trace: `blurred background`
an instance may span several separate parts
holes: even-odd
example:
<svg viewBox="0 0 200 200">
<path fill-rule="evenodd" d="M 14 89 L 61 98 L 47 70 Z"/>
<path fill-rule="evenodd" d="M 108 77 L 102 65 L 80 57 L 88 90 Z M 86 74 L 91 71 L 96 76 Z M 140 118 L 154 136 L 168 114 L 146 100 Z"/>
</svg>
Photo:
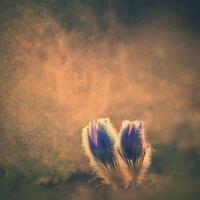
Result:
<svg viewBox="0 0 200 200">
<path fill-rule="evenodd" d="M 199 199 L 200 177 L 200 47 L 200 4 L 198 0 L 189 1 L 183 0 L 89 0 L 0 0 L 0 154 L 0 200 L 17 200 L 30 199 L 52 200 L 71 199 L 75 200 L 112 199 L 131 199 L 178 200 Z M 96 184 L 90 183 L 92 177 L 87 160 L 83 154 L 81 146 L 81 129 L 92 120 L 96 120 L 102 117 L 110 117 L 118 132 L 123 119 L 133 120 L 139 119 L 144 121 L 147 138 L 154 148 L 152 164 L 148 176 L 148 181 L 141 190 L 130 193 L 126 192 L 112 191 L 107 187 L 96 188 Z"/>
</svg>

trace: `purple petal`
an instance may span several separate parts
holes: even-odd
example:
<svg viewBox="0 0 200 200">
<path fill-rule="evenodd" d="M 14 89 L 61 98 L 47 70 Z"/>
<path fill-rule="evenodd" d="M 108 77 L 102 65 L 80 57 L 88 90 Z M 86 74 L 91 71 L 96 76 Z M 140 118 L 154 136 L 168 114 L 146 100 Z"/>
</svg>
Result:
<svg viewBox="0 0 200 200">
<path fill-rule="evenodd" d="M 127 127 L 122 130 L 121 143 L 122 149 L 124 156 L 128 159 L 139 159 L 143 151 L 144 139 L 143 134 L 143 130 L 142 123 L 138 121 L 135 122 L 129 123 L 128 123 Z"/>
<path fill-rule="evenodd" d="M 106 162 L 110 160 L 114 157 L 114 142 L 109 135 L 107 131 L 108 131 L 105 124 L 95 123 L 96 122 L 91 122 L 89 125 L 88 131 L 89 133 L 89 146 L 91 151 L 95 158 L 104 162 Z"/>
<path fill-rule="evenodd" d="M 91 122 L 89 126 L 89 136 L 91 141 L 94 145 L 95 146 L 97 147 L 98 145 L 98 139 L 97 141 L 98 133 L 98 128 L 95 122 Z"/>
</svg>

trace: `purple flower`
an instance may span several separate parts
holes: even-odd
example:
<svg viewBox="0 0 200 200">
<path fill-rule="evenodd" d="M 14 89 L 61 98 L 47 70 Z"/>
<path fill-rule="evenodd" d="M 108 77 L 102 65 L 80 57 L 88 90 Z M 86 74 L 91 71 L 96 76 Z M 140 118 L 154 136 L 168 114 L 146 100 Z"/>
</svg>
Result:
<svg viewBox="0 0 200 200">
<path fill-rule="evenodd" d="M 91 151 L 95 152 L 94 153 L 99 151 L 99 152 L 103 151 L 107 151 L 112 150 L 113 142 L 109 136 L 105 127 L 101 124 L 93 122 L 91 122 L 89 126 L 89 138 Z"/>
<path fill-rule="evenodd" d="M 128 122 L 130 121 L 125 121 L 122 126 L 123 126 L 121 130 L 121 138 L 120 136 L 121 149 L 123 157 L 127 160 L 131 160 L 134 162 L 135 162 L 144 156 L 144 147 L 145 141 L 143 127 L 143 123 L 140 121 Z"/>
<path fill-rule="evenodd" d="M 109 165 L 113 168 L 114 168 L 116 163 L 114 147 L 115 140 L 114 139 L 114 130 L 109 120 L 107 119 L 100 119 L 96 122 L 92 121 L 93 122 L 90 122 L 88 127 L 86 127 L 86 135 L 86 141 L 84 138 L 84 145 L 86 148 L 86 154 L 91 155 L 95 161 L 104 165 Z"/>
<path fill-rule="evenodd" d="M 127 168 L 131 177 L 129 184 L 127 185 L 127 189 L 130 188 L 137 188 L 141 183 L 148 168 L 149 168 L 151 161 L 151 152 L 152 152 L 150 144 L 146 141 L 144 131 L 143 122 L 138 120 L 132 121 L 128 121 L 126 120 L 122 122 L 122 127 L 120 131 L 120 140 L 119 149 L 118 151 L 123 160 L 125 161 L 128 167 L 129 168 Z"/>
<path fill-rule="evenodd" d="M 151 148 L 149 144 L 145 140 L 144 130 L 143 126 L 143 122 L 137 120 L 132 122 L 127 120 L 123 121 L 121 131 L 120 129 L 119 138 L 116 133 L 116 132 L 108 118 L 104 119 L 99 119 L 95 122 L 93 121 L 89 123 L 89 125 L 82 129 L 82 143 L 84 151 L 90 162 L 92 169 L 96 172 L 97 176 L 101 177 L 106 183 L 111 184 L 118 187 L 124 186 L 127 188 L 138 185 L 141 181 L 150 164 L 151 158 Z"/>
</svg>

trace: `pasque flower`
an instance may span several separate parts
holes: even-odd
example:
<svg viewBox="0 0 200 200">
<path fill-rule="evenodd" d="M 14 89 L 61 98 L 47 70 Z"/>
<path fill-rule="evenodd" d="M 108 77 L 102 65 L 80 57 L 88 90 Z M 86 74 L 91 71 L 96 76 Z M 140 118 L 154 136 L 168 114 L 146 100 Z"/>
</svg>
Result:
<svg viewBox="0 0 200 200">
<path fill-rule="evenodd" d="M 105 164 L 109 163 L 112 164 L 113 164 L 115 158 L 114 149 L 114 141 L 111 134 L 110 135 L 109 131 L 105 125 L 107 123 L 103 123 L 100 121 L 99 120 L 96 124 L 94 121 L 90 123 L 88 129 L 89 146 L 92 153 L 96 160 Z"/>
<path fill-rule="evenodd" d="M 116 132 L 108 118 L 105 119 L 100 119 L 95 122 L 93 121 L 89 123 L 89 125 L 84 128 L 82 132 L 82 142 L 85 153 L 89 159 L 90 163 L 92 167 L 96 172 L 98 176 L 102 177 L 104 179 L 108 182 L 110 182 L 110 177 L 114 175 L 118 169 L 118 165 L 116 157 L 115 146 L 116 136 Z"/>
<path fill-rule="evenodd" d="M 150 164 L 151 158 L 151 150 L 150 143 L 146 142 L 144 130 L 144 126 L 142 121 L 134 120 L 136 121 L 128 121 L 126 120 L 122 122 L 122 126 L 120 132 L 120 138 L 118 151 L 120 155 L 127 165 L 128 168 L 132 178 L 131 182 L 133 182 L 137 184 L 141 182 L 144 176 L 144 175 L 148 168 Z"/>
<path fill-rule="evenodd" d="M 143 126 L 142 122 L 138 121 L 134 121 L 136 122 L 127 122 L 125 126 L 124 127 L 121 132 L 121 146 L 122 152 L 124 157 L 129 160 L 133 160 L 135 162 L 143 157 L 144 151 L 145 140 L 143 130 Z"/>
<path fill-rule="evenodd" d="M 84 151 L 90 162 L 91 166 L 98 176 L 104 180 L 107 184 L 112 184 L 114 188 L 120 186 L 130 187 L 137 186 L 142 180 L 146 171 L 150 165 L 151 155 L 151 148 L 149 144 L 145 138 L 143 122 L 138 120 L 134 121 L 128 121 L 126 120 L 122 122 L 122 126 L 118 136 L 109 119 L 105 118 L 106 119 L 100 119 L 95 122 L 95 121 L 90 122 L 89 125 L 83 128 L 82 135 L 82 143 Z"/>
</svg>

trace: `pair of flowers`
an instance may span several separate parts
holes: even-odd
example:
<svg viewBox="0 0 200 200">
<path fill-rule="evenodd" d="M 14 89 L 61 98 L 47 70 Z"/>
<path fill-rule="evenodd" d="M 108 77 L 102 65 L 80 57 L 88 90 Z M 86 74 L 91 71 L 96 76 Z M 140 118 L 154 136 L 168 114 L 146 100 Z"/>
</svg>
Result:
<svg viewBox="0 0 200 200">
<path fill-rule="evenodd" d="M 130 188 L 137 187 L 140 185 L 148 168 L 150 164 L 151 158 L 151 148 L 150 144 L 146 141 L 144 131 L 144 126 L 142 121 L 134 120 L 136 121 L 123 121 L 119 134 L 118 135 L 109 119 L 105 118 L 106 119 L 100 119 L 96 122 L 92 121 L 82 131 L 82 143 L 84 151 L 90 162 L 91 166 L 98 176 L 103 179 L 105 183 L 110 184 L 115 188 L 118 187 Z"/>
</svg>

